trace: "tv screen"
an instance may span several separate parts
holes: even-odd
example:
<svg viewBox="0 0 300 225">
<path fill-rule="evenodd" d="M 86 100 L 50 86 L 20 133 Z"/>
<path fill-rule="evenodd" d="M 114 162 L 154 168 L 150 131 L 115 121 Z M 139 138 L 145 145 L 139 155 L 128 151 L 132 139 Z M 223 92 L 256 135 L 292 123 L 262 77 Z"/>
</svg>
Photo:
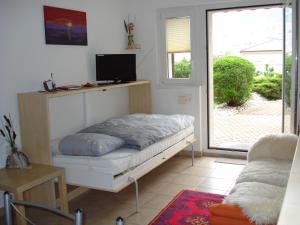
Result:
<svg viewBox="0 0 300 225">
<path fill-rule="evenodd" d="M 96 80 L 99 81 L 109 81 L 120 82 L 135 81 L 136 79 L 136 55 L 134 54 L 97 54 L 96 57 Z"/>
</svg>

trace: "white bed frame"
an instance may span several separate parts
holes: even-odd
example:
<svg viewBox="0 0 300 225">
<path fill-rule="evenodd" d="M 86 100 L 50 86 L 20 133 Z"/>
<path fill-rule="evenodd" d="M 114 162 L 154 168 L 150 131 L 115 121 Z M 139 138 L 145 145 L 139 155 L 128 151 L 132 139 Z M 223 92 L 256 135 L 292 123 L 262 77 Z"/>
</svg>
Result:
<svg viewBox="0 0 300 225">
<path fill-rule="evenodd" d="M 68 184 L 79 186 L 82 186 L 95 189 L 113 192 L 118 192 L 128 186 L 133 181 L 128 181 L 129 177 L 133 178 L 138 179 L 146 174 L 169 159 L 176 154 L 194 142 L 194 135 L 190 133 L 190 135 L 156 155 L 150 159 L 139 165 L 118 175 L 114 175 L 110 173 L 106 173 L 99 170 L 95 170 L 87 165 L 88 166 L 83 166 L 75 164 L 69 164 L 65 167 L 66 173 L 66 179 Z M 58 163 L 58 166 L 64 164 L 62 163 Z M 93 178 L 98 178 L 96 179 L 90 179 Z"/>
<path fill-rule="evenodd" d="M 138 183 L 138 179 L 140 178 L 172 157 L 190 145 L 192 146 L 192 166 L 194 163 L 194 151 L 193 144 L 195 141 L 194 134 L 190 134 L 190 135 L 173 145 L 169 147 L 160 153 L 150 159 L 139 165 L 129 170 L 122 174 L 116 176 L 112 175 L 114 174 L 104 173 L 100 171 L 92 170 L 91 168 L 87 167 L 82 168 L 81 166 L 77 165 L 73 165 L 65 167 L 67 183 L 72 185 L 85 187 L 100 190 L 112 192 L 119 192 L 130 184 L 135 183 L 136 199 L 136 210 L 138 211 L 139 207 L 138 192 L 139 194 Z M 90 179 L 92 178 L 98 178 L 96 179 Z"/>
</svg>

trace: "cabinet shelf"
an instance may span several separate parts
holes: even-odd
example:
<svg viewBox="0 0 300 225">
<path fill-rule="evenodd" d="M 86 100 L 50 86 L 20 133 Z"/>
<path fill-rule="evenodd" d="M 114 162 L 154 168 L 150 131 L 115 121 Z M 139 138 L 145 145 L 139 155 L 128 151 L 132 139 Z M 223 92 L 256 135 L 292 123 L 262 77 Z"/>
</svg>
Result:
<svg viewBox="0 0 300 225">
<path fill-rule="evenodd" d="M 60 97 L 68 95 L 73 95 L 86 93 L 91 92 L 104 91 L 119 88 L 123 88 L 133 86 L 148 85 L 146 84 L 150 85 L 150 81 L 142 80 L 138 81 L 134 81 L 126 83 L 114 84 L 104 84 L 99 86 L 93 87 L 84 87 L 74 90 L 61 90 L 53 92 L 35 92 L 21 93 L 23 94 L 40 95 L 45 96 L 48 98 L 53 98 Z"/>
</svg>

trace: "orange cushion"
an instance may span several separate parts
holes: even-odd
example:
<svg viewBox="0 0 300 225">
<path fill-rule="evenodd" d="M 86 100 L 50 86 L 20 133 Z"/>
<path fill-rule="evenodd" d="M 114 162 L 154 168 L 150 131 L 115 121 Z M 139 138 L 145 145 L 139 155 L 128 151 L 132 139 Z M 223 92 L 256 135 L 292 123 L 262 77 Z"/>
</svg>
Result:
<svg viewBox="0 0 300 225">
<path fill-rule="evenodd" d="M 210 220 L 210 224 L 213 225 L 254 225 L 257 223 L 251 223 L 247 220 L 242 220 L 219 216 L 211 215 Z"/>
<path fill-rule="evenodd" d="M 256 225 L 255 221 L 251 223 L 248 218 L 242 211 L 240 207 L 236 205 L 220 203 L 221 204 L 213 204 L 209 205 L 210 217 L 210 221 L 211 225 Z"/>
<path fill-rule="evenodd" d="M 215 215 L 217 216 L 230 218 L 242 220 L 248 221 L 248 219 L 239 206 L 235 205 L 227 204 L 219 203 L 221 204 L 213 204 L 209 206 L 209 210 L 211 214 L 211 215 Z"/>
</svg>

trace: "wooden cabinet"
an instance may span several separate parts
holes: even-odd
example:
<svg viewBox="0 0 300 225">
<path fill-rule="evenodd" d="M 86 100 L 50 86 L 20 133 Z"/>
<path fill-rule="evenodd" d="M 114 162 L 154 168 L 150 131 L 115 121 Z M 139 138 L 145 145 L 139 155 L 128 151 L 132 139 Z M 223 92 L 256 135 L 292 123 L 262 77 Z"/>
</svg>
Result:
<svg viewBox="0 0 300 225">
<path fill-rule="evenodd" d="M 52 159 L 50 145 L 51 140 L 50 139 L 49 104 L 49 99 L 54 98 L 61 98 L 66 96 L 89 93 L 89 92 L 106 91 L 118 88 L 128 88 L 129 110 L 130 113 L 151 113 L 151 85 L 150 81 L 136 81 L 132 82 L 119 84 L 114 84 L 89 88 L 82 88 L 77 90 L 59 91 L 51 93 L 47 92 L 36 92 L 22 93 L 18 94 L 21 131 L 22 149 L 30 158 L 31 162 L 44 164 L 48 165 L 52 165 Z M 54 202 L 54 196 L 53 185 L 52 183 L 48 183 L 34 191 L 34 195 L 29 193 L 30 199 L 45 203 Z"/>
</svg>

